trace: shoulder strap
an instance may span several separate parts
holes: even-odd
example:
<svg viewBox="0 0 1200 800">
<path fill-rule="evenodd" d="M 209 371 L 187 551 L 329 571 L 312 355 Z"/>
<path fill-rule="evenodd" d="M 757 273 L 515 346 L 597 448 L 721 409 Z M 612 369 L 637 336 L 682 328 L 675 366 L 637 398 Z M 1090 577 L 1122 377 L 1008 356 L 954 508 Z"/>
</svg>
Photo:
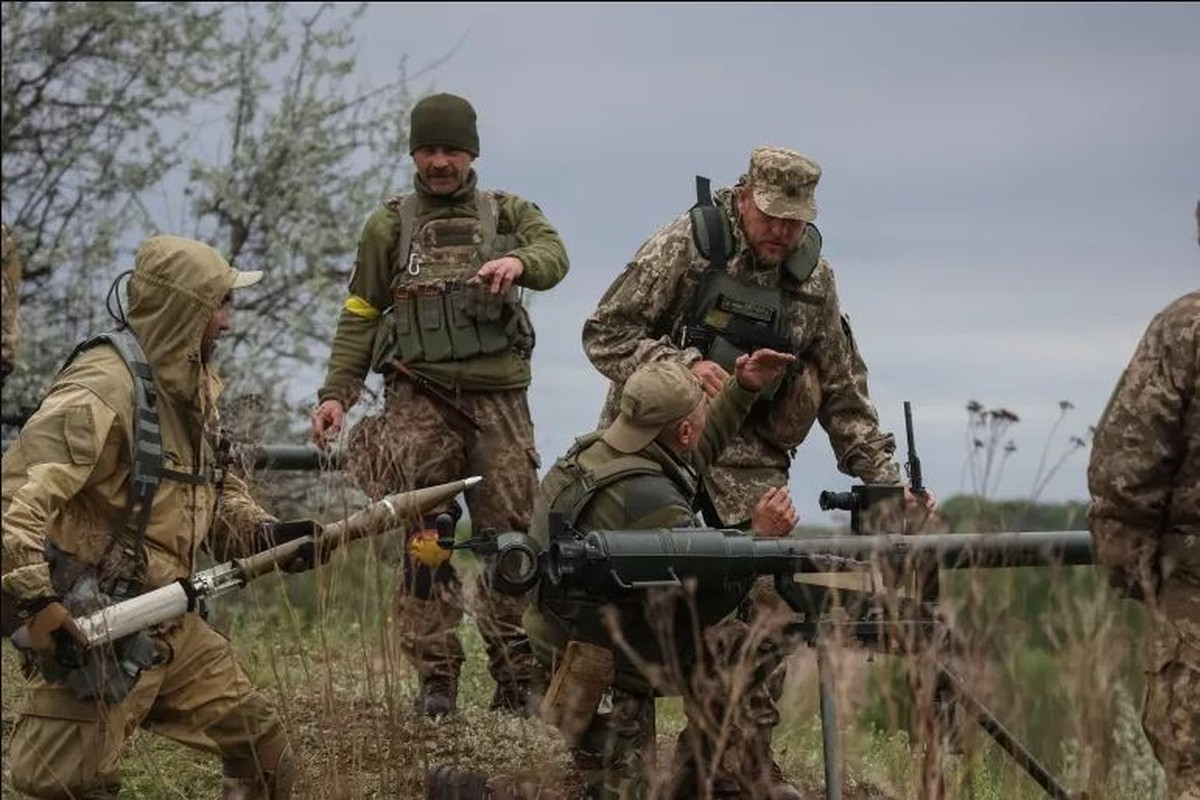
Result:
<svg viewBox="0 0 1200 800">
<path fill-rule="evenodd" d="M 567 467 L 574 479 L 567 483 L 551 501 L 549 509 L 563 512 L 567 523 L 573 525 L 599 491 L 623 479 L 638 475 L 664 475 L 661 465 L 638 455 L 626 455 L 613 460 L 593 470 L 584 469 L 578 462 L 578 449 L 572 447 L 572 452 L 567 456 L 568 462 Z M 578 446 L 583 440 L 577 440 Z"/>
<path fill-rule="evenodd" d="M 417 214 L 417 196 L 415 192 L 410 192 L 394 201 L 394 207 L 397 211 L 399 218 L 397 223 L 396 248 L 393 254 L 394 275 L 398 275 L 400 270 L 407 269 L 409 260 Z"/>
<path fill-rule="evenodd" d="M 476 205 L 479 217 L 481 238 L 480 252 L 487 254 L 491 253 L 492 244 L 497 235 L 499 211 L 498 206 L 498 199 L 494 193 L 480 190 L 476 196 Z"/>
<path fill-rule="evenodd" d="M 816 225 L 810 222 L 806 226 L 805 234 L 797 251 L 788 258 L 784 265 L 785 273 L 791 277 L 797 284 L 802 284 L 808 279 L 816 268 L 820 260 L 822 241 L 822 237 Z"/>
<path fill-rule="evenodd" d="M 163 472 L 163 455 L 160 423 L 156 405 L 157 399 L 151 367 L 136 337 L 125 327 L 102 333 L 83 341 L 73 350 L 63 365 L 63 370 L 83 351 L 100 344 L 108 344 L 118 352 L 133 377 L 134 410 L 132 422 L 131 461 L 129 485 L 123 524 L 110 542 L 101 561 L 101 570 L 105 570 L 118 546 L 129 563 L 140 563 L 144 537 L 149 521 L 153 500 Z M 136 593 L 128 576 L 117 575 L 118 580 L 127 583 L 114 589 L 114 594 L 123 593 L 129 596 Z"/>
<path fill-rule="evenodd" d="M 696 179 L 697 202 L 689 211 L 691 219 L 694 241 L 701 255 L 710 262 L 712 268 L 724 272 L 731 253 L 732 240 L 726 225 L 723 212 L 714 203 L 711 192 L 711 183 L 709 179 L 698 175 Z"/>
</svg>

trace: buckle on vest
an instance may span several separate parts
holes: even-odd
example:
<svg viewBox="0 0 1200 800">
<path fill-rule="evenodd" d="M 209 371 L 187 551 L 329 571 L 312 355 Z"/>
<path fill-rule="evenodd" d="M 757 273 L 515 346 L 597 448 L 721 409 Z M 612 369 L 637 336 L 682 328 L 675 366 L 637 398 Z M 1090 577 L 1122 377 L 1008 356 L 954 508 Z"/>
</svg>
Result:
<svg viewBox="0 0 1200 800">
<path fill-rule="evenodd" d="M 451 281 L 440 280 L 429 282 L 403 285 L 392 288 L 393 301 L 397 302 L 416 298 L 442 296 L 460 289 L 464 286 L 462 281 L 453 280 Z"/>
</svg>

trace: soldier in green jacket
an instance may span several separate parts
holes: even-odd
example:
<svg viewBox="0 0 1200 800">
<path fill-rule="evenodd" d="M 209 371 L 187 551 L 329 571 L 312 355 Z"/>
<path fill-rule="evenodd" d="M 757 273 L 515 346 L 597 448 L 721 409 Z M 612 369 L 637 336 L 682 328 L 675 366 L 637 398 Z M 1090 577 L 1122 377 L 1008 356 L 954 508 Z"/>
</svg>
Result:
<svg viewBox="0 0 1200 800">
<path fill-rule="evenodd" d="M 539 656 L 554 666 L 554 676 L 542 707 L 543 717 L 565 733 L 592 798 L 637 798 L 647 790 L 646 761 L 653 758 L 655 693 L 683 694 L 688 721 L 676 754 L 672 793 L 678 797 L 701 797 L 698 781 L 718 762 L 730 783 L 715 790 L 746 797 L 798 798 L 755 740 L 760 728 L 749 718 L 771 700 L 754 670 L 736 662 L 750 633 L 744 624 L 729 616 L 739 598 L 716 597 L 690 598 L 673 589 L 601 598 L 570 594 L 543 584 L 524 619 Z M 625 386 L 617 418 L 605 429 L 583 437 L 553 466 L 542 482 L 532 536 L 546 544 L 548 511 L 560 512 L 579 531 L 695 527 L 695 499 L 701 476 L 723 449 L 764 389 L 778 379 L 795 356 L 763 349 L 738 357 L 734 371 L 710 404 L 697 378 L 677 361 L 655 361 L 636 370 Z M 798 519 L 785 486 L 770 487 L 758 498 L 752 513 L 752 529 L 758 535 L 781 536 L 792 531 Z M 699 658 L 690 644 L 700 632 L 706 657 Z M 621 643 L 610 636 L 605 618 L 611 612 Z M 727 709 L 728 697 L 744 698 Z"/>
<path fill-rule="evenodd" d="M 358 398 L 364 378 L 371 368 L 385 375 L 385 410 L 355 427 L 347 444 L 353 474 L 371 498 L 476 474 L 485 480 L 465 496 L 475 535 L 488 530 L 529 530 L 539 462 L 527 400 L 534 335 L 523 292 L 553 288 L 565 275 L 569 266 L 563 241 L 535 204 L 510 193 L 480 189 L 472 164 L 480 151 L 475 111 L 463 97 L 436 93 L 416 103 L 411 116 L 410 147 L 416 170 L 415 191 L 388 200 L 366 221 L 312 424 L 314 436 L 321 445 L 341 429 L 346 411 Z M 464 656 L 455 631 L 463 609 L 462 588 L 446 552 L 436 546 L 435 513 L 410 536 L 395 606 L 402 648 L 421 676 L 417 707 L 430 716 L 455 709 L 458 677 Z M 487 647 L 491 673 L 497 684 L 492 707 L 527 714 L 539 689 L 541 671 L 519 622 L 524 602 L 494 593 L 480 582 L 474 612 Z"/>
</svg>

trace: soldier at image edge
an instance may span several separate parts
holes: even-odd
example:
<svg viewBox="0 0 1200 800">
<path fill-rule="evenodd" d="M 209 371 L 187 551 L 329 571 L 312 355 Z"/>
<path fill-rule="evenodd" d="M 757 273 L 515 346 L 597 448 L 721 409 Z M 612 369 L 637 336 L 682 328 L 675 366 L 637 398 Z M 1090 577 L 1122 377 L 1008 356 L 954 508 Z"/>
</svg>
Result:
<svg viewBox="0 0 1200 800">
<path fill-rule="evenodd" d="M 1119 592 L 1146 603 L 1151 617 L 1151 643 L 1142 726 L 1166 775 L 1170 800 L 1200 800 L 1200 291 L 1192 291 L 1170 303 L 1151 320 L 1096 426 L 1088 473 L 1090 495 L 1089 522 L 1099 562 L 1109 567 L 1110 582 Z M 1196 208 L 1197 240 L 1200 245 L 1200 201 Z"/>
<path fill-rule="evenodd" d="M 19 318 L 19 292 L 22 275 L 22 265 L 16 239 L 11 233 L 7 225 L 0 224 L 1 251 L 3 261 L 0 288 L 2 295 L 0 299 L 0 382 L 15 368 L 20 335 Z"/>
</svg>

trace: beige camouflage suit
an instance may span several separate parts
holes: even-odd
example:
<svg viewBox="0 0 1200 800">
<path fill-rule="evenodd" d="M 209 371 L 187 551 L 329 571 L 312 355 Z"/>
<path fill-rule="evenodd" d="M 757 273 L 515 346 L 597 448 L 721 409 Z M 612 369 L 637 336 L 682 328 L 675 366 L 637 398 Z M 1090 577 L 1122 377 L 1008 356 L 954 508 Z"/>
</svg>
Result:
<svg viewBox="0 0 1200 800">
<path fill-rule="evenodd" d="M 778 266 L 761 266 L 748 242 L 730 188 L 714 193 L 718 206 L 728 217 L 733 245 L 726 272 L 752 285 L 779 288 L 782 295 L 782 329 L 790 349 L 800 358 L 801 367 L 770 401 L 757 404 L 729 445 L 701 477 L 711 507 L 708 524 L 745 527 L 757 499 L 770 487 L 787 486 L 791 459 L 816 420 L 826 431 L 842 472 L 870 483 L 896 483 L 899 479 L 893 435 L 880 431 L 878 415 L 867 393 L 866 366 L 857 349 L 846 317 L 841 312 L 834 275 L 824 257 L 801 283 Z M 582 339 L 588 358 L 612 383 L 599 425 L 606 426 L 615 416 L 622 384 L 640 364 L 671 358 L 689 367 L 705 357 L 696 347 L 681 347 L 676 330 L 689 311 L 702 276 L 711 265 L 695 244 L 691 217 L 686 213 L 653 235 L 637 252 L 585 322 Z M 809 205 L 820 171 L 815 163 L 792 151 L 760 147 L 752 156 L 748 179 L 771 188 L 798 183 L 808 187 Z M 769 581 L 760 581 L 754 592 L 754 616 L 772 626 L 787 615 Z M 779 713 L 772 703 L 757 709 L 758 723 L 767 731 L 779 722 Z M 783 666 L 770 677 L 771 693 L 777 700 L 782 690 Z"/>
<path fill-rule="evenodd" d="M 0 277 L 0 343 L 0 376 L 6 376 L 13 369 L 20 334 L 18 317 L 19 287 L 21 279 L 22 267 L 16 241 L 6 225 L 0 225 L 0 235 L 2 235 L 2 247 L 3 271 Z"/>
<path fill-rule="evenodd" d="M 1088 473 L 1092 502 L 1088 517 L 1100 561 L 1111 568 L 1113 584 L 1135 597 L 1145 598 L 1153 614 L 1152 651 L 1142 726 L 1167 774 L 1169 797 L 1200 800 L 1200 291 L 1192 292 L 1171 303 L 1152 320 L 1119 382 L 1096 429 Z"/>
<path fill-rule="evenodd" d="M 116 798 L 120 787 L 119 760 L 130 737 L 141 727 L 222 758 L 226 798 L 288 798 L 295 768 L 288 739 L 270 701 L 253 686 L 228 640 L 192 612 L 151 632 L 162 661 L 142 673 L 130 694 L 118 703 L 79 699 L 66 685 L 34 675 L 24 693 L 5 765 L 17 790 L 37 798 Z M 202 331 L 239 276 L 210 246 L 191 240 L 158 235 L 140 248 L 129 287 L 128 320 L 154 372 L 165 474 L 153 498 L 142 545 L 142 586 L 149 591 L 192 574 L 200 547 L 231 557 L 248 555 L 257 525 L 273 519 L 255 503 L 240 480 L 228 474 L 220 484 L 213 483 L 214 453 L 207 434 L 217 429 L 216 402 L 222 384 L 211 367 L 200 359 Z M 131 441 L 135 410 L 133 377 L 118 352 L 106 344 L 85 349 L 54 380 L 40 406 L 3 457 L 3 590 L 23 607 L 33 608 L 64 593 L 62 572 L 47 563 L 47 544 L 53 544 L 66 560 L 79 565 L 99 565 L 125 515 L 131 472 Z"/>
</svg>

